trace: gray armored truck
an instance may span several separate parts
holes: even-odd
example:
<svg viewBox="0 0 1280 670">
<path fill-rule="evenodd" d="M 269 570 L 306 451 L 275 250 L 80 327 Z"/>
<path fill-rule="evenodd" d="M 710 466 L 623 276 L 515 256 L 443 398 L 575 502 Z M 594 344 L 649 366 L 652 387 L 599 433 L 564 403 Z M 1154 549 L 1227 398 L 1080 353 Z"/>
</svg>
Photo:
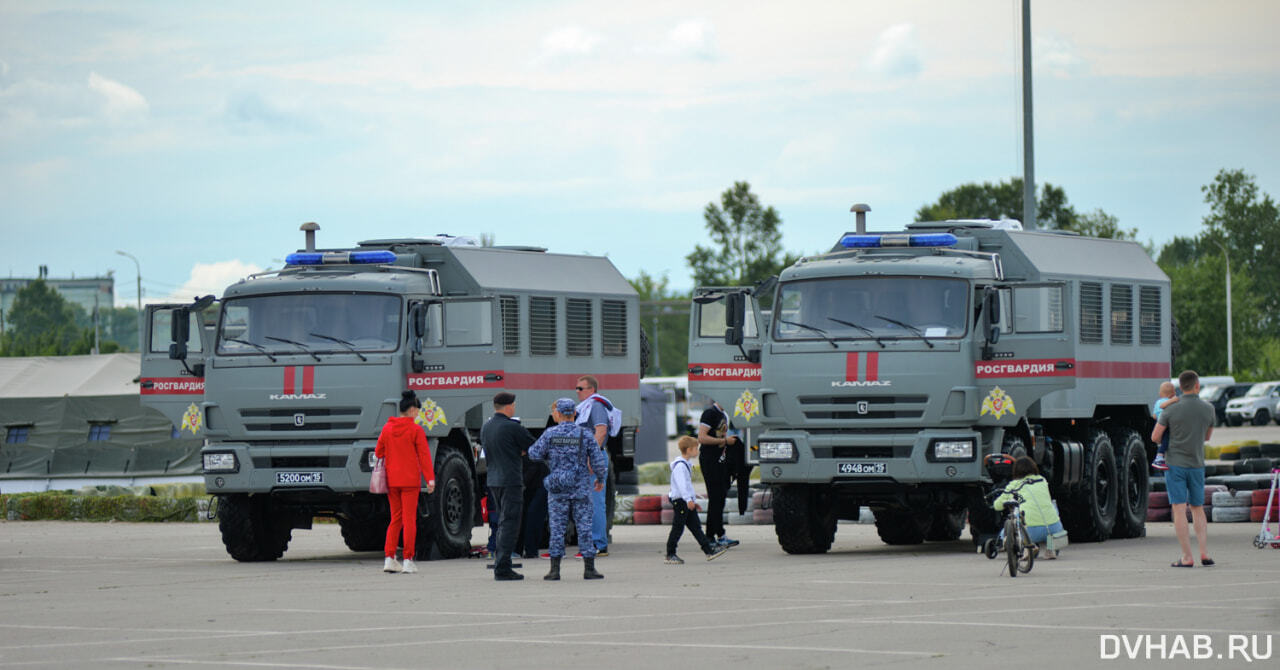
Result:
<svg viewBox="0 0 1280 670">
<path fill-rule="evenodd" d="M 689 352 L 690 389 L 717 398 L 737 427 L 750 429 L 763 483 L 773 485 L 775 529 L 781 546 L 788 553 L 821 553 L 830 549 L 839 519 L 857 519 L 861 505 L 873 510 L 880 538 L 891 545 L 960 538 L 967 513 L 975 540 L 996 531 L 999 517 L 982 500 L 993 485 L 1008 477 L 1009 456 L 1030 455 L 1047 477 L 1072 541 L 1143 536 L 1148 489 L 1150 402 L 1171 371 L 1170 281 L 1137 243 L 1025 230 L 1015 222 L 945 221 L 913 223 L 897 233 L 846 233 L 827 254 L 803 258 L 780 274 L 775 288 L 702 288 L 695 290 Z M 764 297 L 772 298 L 769 312 L 760 308 Z"/>
<path fill-rule="evenodd" d="M 163 411 L 181 431 L 204 437 L 203 471 L 208 492 L 217 496 L 220 532 L 228 554 L 240 561 L 276 560 L 286 551 L 293 529 L 310 528 L 314 517 L 335 517 L 350 550 L 381 550 L 389 518 L 386 496 L 368 494 L 373 450 L 382 427 L 396 412 L 401 390 L 414 389 L 424 405 L 418 419 L 430 441 L 437 480 L 434 494 L 421 493 L 416 554 L 450 558 L 468 555 L 483 488 L 483 460 L 479 456 L 478 431 L 492 412 L 491 398 L 500 390 L 514 391 L 523 421 L 536 435 L 544 427 L 554 398 L 572 395 L 578 375 L 591 374 L 623 415 L 622 430 L 609 440 L 612 488 L 618 471 L 632 472 L 643 347 L 636 292 L 607 258 L 549 253 L 536 247 L 485 247 L 450 237 L 369 240 L 348 249 L 315 249 L 315 224 L 305 224 L 306 248 L 288 255 L 285 269 L 251 276 L 227 288 L 217 303 L 209 296 L 188 305 L 148 306 L 140 383 L 144 402 Z"/>
</svg>

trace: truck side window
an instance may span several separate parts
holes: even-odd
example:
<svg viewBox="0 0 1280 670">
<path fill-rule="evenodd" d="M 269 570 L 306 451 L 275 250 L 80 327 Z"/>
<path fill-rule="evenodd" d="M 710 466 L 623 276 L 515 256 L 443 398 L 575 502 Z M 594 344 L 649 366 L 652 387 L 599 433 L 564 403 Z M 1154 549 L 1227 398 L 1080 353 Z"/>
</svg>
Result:
<svg viewBox="0 0 1280 670">
<path fill-rule="evenodd" d="M 1110 288 L 1110 338 L 1112 344 L 1133 344 L 1133 311 L 1132 286 L 1112 284 Z"/>
<path fill-rule="evenodd" d="M 1020 333 L 1046 333 L 1063 331 L 1062 304 L 1062 286 L 1034 286 L 1030 287 L 1013 287 L 1013 329 Z"/>
<path fill-rule="evenodd" d="M 699 305 L 699 337 L 714 338 L 723 338 L 725 334 L 725 303 L 722 299 L 715 302 Z M 755 302 L 747 299 L 744 328 L 744 338 L 754 338 L 758 336 L 756 323 Z"/>
<path fill-rule="evenodd" d="M 440 303 L 430 303 L 427 308 L 427 330 L 424 340 L 424 345 L 430 347 L 439 347 L 443 346 L 443 330 L 442 307 Z"/>
<path fill-rule="evenodd" d="M 169 344 L 171 340 L 171 325 L 173 310 L 158 310 L 153 313 L 151 325 L 150 342 L 150 353 L 164 353 L 169 351 Z M 190 321 L 190 327 L 187 345 L 189 352 L 198 353 L 202 351 L 202 326 L 198 315 L 192 311 L 189 315 Z"/>
<path fill-rule="evenodd" d="M 519 326 L 520 322 L 519 313 L 519 299 L 514 296 L 500 296 L 500 307 L 502 326 L 503 348 L 504 354 L 518 354 L 520 350 L 519 345 L 520 336 Z"/>
<path fill-rule="evenodd" d="M 482 301 L 445 302 L 444 312 L 445 340 L 449 346 L 488 345 L 493 343 L 492 303 L 487 300 Z"/>
<path fill-rule="evenodd" d="M 1140 345 L 1159 345 L 1161 341 L 1161 313 L 1160 288 L 1153 286 L 1141 286 L 1139 290 L 1139 329 Z"/>
<path fill-rule="evenodd" d="M 570 356 L 580 356 L 587 357 L 592 356 L 594 348 L 593 343 L 594 329 L 591 299 L 567 298 L 565 302 L 566 324 L 566 353 Z"/>
<path fill-rule="evenodd" d="M 628 351 L 627 330 L 627 303 L 619 300 L 601 300 L 601 333 L 602 355 L 607 356 L 625 357 Z"/>
<path fill-rule="evenodd" d="M 1102 340 L 1103 320 L 1103 307 L 1102 284 L 1093 282 L 1080 282 L 1080 342 L 1084 344 L 1101 344 Z"/>
<path fill-rule="evenodd" d="M 530 320 L 529 329 L 530 355 L 557 355 L 557 349 L 556 316 L 557 318 L 556 299 L 547 297 L 530 297 L 530 303 L 529 316 Z"/>
</svg>

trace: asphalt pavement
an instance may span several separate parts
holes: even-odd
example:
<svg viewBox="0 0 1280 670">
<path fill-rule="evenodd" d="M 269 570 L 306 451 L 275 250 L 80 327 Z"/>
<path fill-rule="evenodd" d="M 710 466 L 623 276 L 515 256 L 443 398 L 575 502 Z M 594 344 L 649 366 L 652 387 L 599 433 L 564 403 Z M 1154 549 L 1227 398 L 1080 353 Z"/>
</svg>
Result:
<svg viewBox="0 0 1280 670">
<path fill-rule="evenodd" d="M 1070 545 L 1059 561 L 1038 561 L 1030 573 L 1011 580 L 997 562 L 972 552 L 967 540 L 896 548 L 881 544 L 872 525 L 841 524 L 829 554 L 791 557 L 779 549 L 771 526 L 730 526 L 740 545 L 712 563 L 703 560 L 687 535 L 680 548 L 686 565 L 664 565 L 665 526 L 615 527 L 611 556 L 597 560 L 603 581 L 583 581 L 580 561 L 567 558 L 560 583 L 543 581 L 547 560 L 524 560 L 524 582 L 494 582 L 482 559 L 424 562 L 418 575 L 382 574 L 380 554 L 347 552 L 336 524 L 298 532 L 282 561 L 238 564 L 224 554 L 215 524 L 0 522 L 0 668 L 317 668 L 350 669 L 431 668 L 820 668 L 877 667 L 990 668 L 997 664 L 1056 669 L 1132 662 L 1128 658 L 1189 659 L 1198 667 L 1250 667 L 1274 667 L 1280 639 L 1280 550 L 1252 547 L 1259 523 L 1211 524 L 1208 531 L 1216 567 L 1170 568 L 1179 553 L 1170 523 L 1149 524 L 1148 538 Z"/>
</svg>

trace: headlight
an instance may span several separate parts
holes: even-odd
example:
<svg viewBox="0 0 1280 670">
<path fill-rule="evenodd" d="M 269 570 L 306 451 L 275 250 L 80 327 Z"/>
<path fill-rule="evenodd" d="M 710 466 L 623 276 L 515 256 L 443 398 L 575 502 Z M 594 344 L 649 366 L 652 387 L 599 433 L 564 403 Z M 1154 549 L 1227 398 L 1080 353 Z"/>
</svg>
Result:
<svg viewBox="0 0 1280 670">
<path fill-rule="evenodd" d="M 204 472 L 234 472 L 238 470 L 238 463 L 235 454 L 230 452 L 215 452 L 202 454 Z"/>
<path fill-rule="evenodd" d="M 794 444 L 786 441 L 763 441 L 759 443 L 759 460 L 762 462 L 795 462 L 797 459 L 797 452 Z"/>
<path fill-rule="evenodd" d="M 938 440 L 933 443 L 932 454 L 932 460 L 941 461 L 971 461 L 974 457 L 974 440 Z"/>
</svg>

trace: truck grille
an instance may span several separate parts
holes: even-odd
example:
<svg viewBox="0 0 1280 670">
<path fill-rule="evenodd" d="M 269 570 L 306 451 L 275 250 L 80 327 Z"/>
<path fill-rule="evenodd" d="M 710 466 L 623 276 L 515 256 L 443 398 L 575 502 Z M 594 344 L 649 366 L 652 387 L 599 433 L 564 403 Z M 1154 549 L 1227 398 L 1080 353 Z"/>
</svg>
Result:
<svg viewBox="0 0 1280 670">
<path fill-rule="evenodd" d="M 800 396 L 798 399 L 806 419 L 815 420 L 853 420 L 920 419 L 923 415 L 928 399 L 927 395 L 879 395 L 875 396 Z"/>
<path fill-rule="evenodd" d="M 345 468 L 347 463 L 347 456 L 343 455 L 336 456 L 257 456 L 253 457 L 254 468 L 300 469 L 305 468 Z"/>
<path fill-rule="evenodd" d="M 239 413 L 247 432 L 279 432 L 302 431 L 353 430 L 357 428 L 361 413 L 361 407 L 344 407 L 343 408 L 243 409 Z"/>
</svg>

